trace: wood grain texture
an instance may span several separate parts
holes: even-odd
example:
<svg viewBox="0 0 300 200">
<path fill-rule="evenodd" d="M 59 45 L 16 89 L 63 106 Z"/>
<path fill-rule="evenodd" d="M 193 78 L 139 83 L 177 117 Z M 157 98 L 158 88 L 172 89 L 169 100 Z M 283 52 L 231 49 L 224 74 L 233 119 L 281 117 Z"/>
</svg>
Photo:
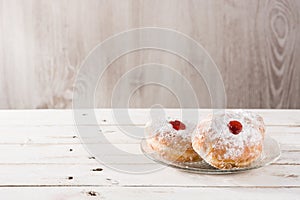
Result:
<svg viewBox="0 0 300 200">
<path fill-rule="evenodd" d="M 151 109 L 129 109 L 123 110 L 113 109 L 115 110 L 107 109 L 98 109 L 94 110 L 96 119 L 97 121 L 93 122 L 85 109 L 81 111 L 82 118 L 75 123 L 74 118 L 74 110 L 57 109 L 55 110 L 40 109 L 35 111 L 29 110 L 0 110 L 0 126 L 12 126 L 19 127 L 31 125 L 34 126 L 55 126 L 59 124 L 60 126 L 91 125 L 115 125 L 124 126 L 129 125 L 144 126 L 151 118 Z M 264 109 L 257 109 L 259 110 L 252 109 L 251 111 L 255 112 L 262 116 L 266 125 L 271 126 L 287 126 L 300 127 L 300 110 L 276 110 L 277 115 L 274 115 L 272 110 Z M 195 113 L 190 109 L 164 109 L 167 117 L 181 118 L 184 111 L 187 121 L 195 121 Z M 128 114 L 131 122 L 116 120 L 115 113 L 124 113 L 125 110 Z M 198 114 L 199 120 L 203 119 L 212 112 L 210 109 L 201 109 Z M 50 114 L 52 117 L 48 118 Z"/>
<path fill-rule="evenodd" d="M 257 200 L 261 197 L 271 197 L 266 193 L 276 189 L 282 191 L 284 196 L 288 195 L 293 197 L 299 193 L 300 174 L 299 161 L 300 142 L 299 126 L 294 126 L 295 120 L 286 121 L 286 125 L 281 125 L 279 119 L 286 118 L 281 116 L 296 116 L 298 111 L 272 111 L 266 110 L 262 112 L 270 114 L 265 116 L 266 121 L 275 123 L 271 126 L 267 126 L 267 133 L 276 140 L 280 142 L 282 154 L 280 159 L 265 167 L 243 173 L 228 175 L 204 175 L 187 173 L 168 167 L 153 173 L 138 175 L 117 172 L 109 167 L 128 166 L 133 167 L 133 163 L 127 163 L 134 155 L 130 154 L 114 153 L 109 150 L 100 152 L 116 159 L 105 163 L 97 162 L 82 144 L 75 126 L 60 120 L 57 116 L 69 120 L 71 110 L 40 110 L 28 111 L 15 110 L 11 111 L 0 111 L 0 134 L 2 139 L 0 143 L 0 173 L 1 177 L 0 184 L 0 194 L 6 197 L 8 191 L 19 191 L 27 194 L 26 188 L 44 190 L 45 195 L 61 195 L 61 189 L 75 191 L 66 194 L 75 195 L 79 197 L 85 197 L 86 193 L 79 195 L 77 187 L 84 188 L 90 187 L 94 191 L 107 197 L 109 189 L 117 189 L 124 190 L 124 195 L 133 195 L 132 187 L 146 195 L 157 190 L 174 193 L 172 188 L 176 188 L 177 196 L 186 193 L 189 189 L 192 193 L 203 189 L 203 195 L 212 196 L 211 191 L 230 192 L 238 196 L 247 194 L 247 199 L 251 191 L 255 192 Z M 110 143 L 98 142 L 91 138 L 96 145 L 102 146 L 104 151 L 108 145 L 115 145 L 115 147 L 131 153 L 140 153 L 140 140 L 125 135 L 116 125 L 106 124 L 102 129 Z M 147 114 L 147 110 L 133 110 L 132 117 L 134 122 Z M 145 167 L 154 164 L 150 159 L 134 163 L 134 167 Z M 27 115 L 32 123 L 20 126 L 19 121 L 23 117 Z M 110 112 L 101 115 L 106 119 L 111 119 Z M 10 118 L 11 124 L 4 123 L 6 118 Z M 48 122 L 43 120 L 46 114 Z"/>
<path fill-rule="evenodd" d="M 190 1 L 172 0 L 126 0 L 122 1 L 114 0 L 91 0 L 87 1 L 75 0 L 29 0 L 25 2 L 20 0 L 0 0 L 0 108 L 70 108 L 72 104 L 72 94 L 74 87 L 74 82 L 81 63 L 93 47 L 114 34 L 134 28 L 143 27 L 160 27 L 173 29 L 188 35 L 203 45 L 210 54 L 218 66 L 223 78 L 227 95 L 227 105 L 231 108 L 300 108 L 300 0 L 255 0 L 251 1 L 229 0 L 194 0 Z M 128 54 L 123 56 L 110 65 L 99 83 L 96 93 L 96 107 L 111 107 L 111 92 L 114 86 L 123 74 L 137 65 L 152 62 L 165 64 L 174 68 L 188 79 L 200 100 L 200 107 L 210 107 L 210 97 L 203 78 L 195 73 L 190 65 L 177 56 L 164 52 L 152 50 L 146 50 Z M 164 88 L 156 85 L 148 85 L 140 88 L 134 93 L 129 101 L 129 107 L 150 107 L 154 104 L 160 104 L 166 107 L 178 107 L 179 103 L 175 100 L 176 95 Z M 141 79 L 152 75 L 146 74 L 138 74 L 134 80 L 128 80 L 128 86 L 136 86 Z M 176 77 L 169 77 L 173 82 L 175 86 L 183 90 L 182 85 L 176 81 Z"/>
<path fill-rule="evenodd" d="M 126 197 L 133 199 L 142 199 L 146 200 L 161 199 L 171 199 L 178 200 L 188 197 L 192 200 L 198 200 L 200 195 L 202 200 L 209 200 L 213 198 L 216 200 L 230 200 L 233 196 L 238 199 L 250 200 L 254 199 L 260 200 L 271 199 L 278 200 L 287 198 L 292 200 L 296 200 L 300 193 L 300 188 L 270 188 L 266 189 L 252 188 L 209 188 L 188 188 L 168 187 L 170 188 L 158 187 L 154 188 L 150 187 L 128 187 L 124 188 L 108 187 L 94 187 L 71 187 L 67 188 L 63 187 L 38 187 L 22 188 L 18 187 L 14 188 L 8 187 L 4 187 L 0 188 L 0 192 L 3 198 L 8 199 L 39 199 L 50 200 L 54 199 L 73 200 L 105 199 L 116 200 Z M 34 190 L 34 193 L 31 191 Z"/>
<path fill-rule="evenodd" d="M 300 132 L 299 110 L 261 110 L 257 112 L 263 115 L 267 124 L 267 133 L 281 144 L 281 157 L 270 165 L 257 169 L 238 174 L 216 175 L 186 173 L 168 166 L 155 172 L 137 175 L 122 173 L 111 168 L 123 166 L 141 168 L 155 164 L 150 160 L 139 160 L 134 163 L 128 163 L 134 154 L 112 153 L 106 145 L 115 145 L 115 147 L 131 153 L 140 153 L 140 140 L 129 136 L 120 131 L 118 126 L 114 125 L 111 109 L 100 109 L 95 112 L 102 124 L 100 134 L 104 134 L 110 143 L 100 142 L 91 137 L 91 142 L 103 147 L 102 154 L 116 158 L 110 162 L 98 162 L 87 150 L 77 132 L 77 128 L 73 123 L 72 110 L 48 110 L 0 110 L 0 178 L 0 195 L 6 199 L 118 199 L 122 198 L 139 199 L 160 199 L 164 198 L 179 199 L 187 197 L 191 199 L 230 199 L 234 196 L 238 199 L 298 199 L 300 192 L 300 162 L 299 158 L 300 146 Z M 149 109 L 131 109 L 132 123 L 125 126 L 134 126 L 145 123 Z M 169 114 L 176 115 L 180 109 L 167 109 Z M 201 114 L 206 115 L 207 110 L 200 110 Z M 83 122 L 83 126 L 98 126 L 94 124 L 89 125 Z"/>
<path fill-rule="evenodd" d="M 262 62 L 264 65 L 264 73 L 267 83 L 265 87 L 267 100 L 272 104 L 270 106 L 274 108 L 287 108 L 289 104 L 293 107 L 291 98 L 295 97 L 294 90 L 298 90 L 299 84 L 299 62 L 297 51 L 299 47 L 299 10 L 296 3 L 300 1 L 285 1 L 278 0 L 272 1 L 261 2 L 260 8 L 265 11 L 262 16 L 265 20 L 261 22 L 261 26 L 264 27 L 264 34 L 257 37 L 262 37 L 259 49 L 266 52 L 262 58 Z"/>
</svg>

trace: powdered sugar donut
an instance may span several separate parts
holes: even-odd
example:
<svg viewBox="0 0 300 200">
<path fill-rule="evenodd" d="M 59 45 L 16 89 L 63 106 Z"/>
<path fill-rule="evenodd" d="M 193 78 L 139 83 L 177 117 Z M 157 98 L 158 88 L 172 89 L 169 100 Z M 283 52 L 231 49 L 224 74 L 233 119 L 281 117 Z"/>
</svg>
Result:
<svg viewBox="0 0 300 200">
<path fill-rule="evenodd" d="M 191 135 L 195 127 L 195 125 L 191 123 L 186 122 L 184 123 L 177 120 L 170 121 L 166 120 L 158 120 L 151 122 L 147 123 L 145 130 L 148 137 L 147 143 L 150 148 L 155 151 L 161 156 L 165 159 L 171 161 L 184 162 L 197 161 L 201 160 L 198 154 L 193 150 L 191 142 Z"/>
<path fill-rule="evenodd" d="M 199 123 L 192 136 L 192 145 L 194 149 L 206 162 L 215 167 L 221 169 L 230 169 L 236 167 L 244 167 L 249 165 L 261 155 L 265 129 L 263 119 L 258 115 L 251 112 L 242 111 L 232 112 L 226 111 L 228 112 L 218 113 L 213 116 L 211 115 Z"/>
</svg>

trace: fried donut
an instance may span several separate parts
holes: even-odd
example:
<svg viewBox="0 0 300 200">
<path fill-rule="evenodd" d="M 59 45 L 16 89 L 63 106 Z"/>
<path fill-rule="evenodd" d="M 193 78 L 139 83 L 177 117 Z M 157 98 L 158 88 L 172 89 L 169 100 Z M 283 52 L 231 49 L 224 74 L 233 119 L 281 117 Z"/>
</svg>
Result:
<svg viewBox="0 0 300 200">
<path fill-rule="evenodd" d="M 260 116 L 251 112 L 244 111 L 232 112 L 226 111 L 228 112 L 219 113 L 209 116 L 198 124 L 192 135 L 192 147 L 208 164 L 219 169 L 226 169 L 246 167 L 259 158 L 262 152 L 265 129 L 263 118 Z"/>
<path fill-rule="evenodd" d="M 160 156 L 167 160 L 174 162 L 186 162 L 197 161 L 201 160 L 200 156 L 193 150 L 191 142 L 191 135 L 196 125 L 189 123 L 183 123 L 177 120 L 172 121 L 162 120 L 157 120 L 159 121 L 151 122 L 147 123 L 145 130 L 148 137 L 147 142 L 148 146 L 154 151 L 158 153 Z"/>
</svg>

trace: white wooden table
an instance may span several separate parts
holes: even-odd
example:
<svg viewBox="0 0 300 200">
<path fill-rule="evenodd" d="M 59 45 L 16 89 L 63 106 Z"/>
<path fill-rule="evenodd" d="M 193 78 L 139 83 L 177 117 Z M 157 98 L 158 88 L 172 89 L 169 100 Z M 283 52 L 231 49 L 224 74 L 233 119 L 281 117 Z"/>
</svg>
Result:
<svg viewBox="0 0 300 200">
<path fill-rule="evenodd" d="M 251 200 L 258 199 L 300 199 L 300 110 L 254 110 L 263 116 L 267 125 L 267 133 L 277 140 L 281 145 L 282 154 L 279 160 L 266 167 L 244 173 L 229 175 L 204 175 L 187 173 L 170 168 L 165 168 L 154 173 L 135 175 L 117 172 L 96 161 L 86 150 L 77 133 L 72 110 L 1 110 L 0 115 L 0 195 L 1 199 L 97 199 L 184 199 L 247 199 Z M 96 110 L 97 120 L 110 142 L 125 149 L 131 149 L 139 151 L 139 141 L 122 134 L 115 124 L 110 110 Z M 138 109 L 130 111 L 134 124 L 123 124 L 123 126 L 143 125 L 149 116 L 147 110 Z M 168 115 L 176 115 L 176 110 L 168 110 Z M 96 124 L 86 124 L 82 121 L 82 126 L 99 126 Z M 206 115 L 207 111 L 203 110 L 200 115 Z M 148 163 L 136 163 L 141 166 Z"/>
</svg>

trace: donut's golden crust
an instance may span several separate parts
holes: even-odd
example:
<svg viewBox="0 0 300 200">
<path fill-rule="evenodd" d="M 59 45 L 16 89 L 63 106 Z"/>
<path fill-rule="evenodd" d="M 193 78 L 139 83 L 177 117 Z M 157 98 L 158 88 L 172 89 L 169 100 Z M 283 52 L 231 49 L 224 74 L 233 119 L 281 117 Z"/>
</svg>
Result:
<svg viewBox="0 0 300 200">
<path fill-rule="evenodd" d="M 147 141 L 148 145 L 151 149 L 155 151 L 165 159 L 174 162 L 187 162 L 198 161 L 202 160 L 200 156 L 194 151 L 192 147 L 191 142 L 184 139 L 179 136 L 173 135 L 172 139 L 167 137 L 161 138 L 161 136 L 155 135 L 154 136 L 148 139 Z"/>
<path fill-rule="evenodd" d="M 213 148 L 212 144 L 210 144 L 207 151 L 209 152 L 205 157 L 206 162 L 215 167 L 219 169 L 229 169 L 237 167 L 244 167 L 248 166 L 257 159 L 261 155 L 262 149 L 262 144 L 255 145 L 246 147 L 241 155 L 237 158 L 229 158 L 225 159 L 224 156 L 226 154 L 226 150 L 224 149 L 217 149 Z M 204 144 L 204 140 L 202 140 L 196 137 L 193 139 L 193 144 L 192 142 L 193 147 L 196 151 L 202 148 L 203 148 Z"/>
<path fill-rule="evenodd" d="M 254 133 L 258 135 L 255 140 L 255 142 L 250 142 L 248 137 L 242 137 L 243 142 L 242 149 L 241 146 L 235 145 L 235 139 L 243 136 L 241 135 L 232 136 L 232 140 L 230 144 L 226 139 L 226 137 L 215 139 L 210 138 L 216 135 L 213 134 L 218 131 L 225 131 L 211 128 L 212 119 L 210 115 L 209 117 L 199 123 L 193 134 L 192 139 L 192 146 L 195 151 L 208 163 L 214 167 L 221 169 L 227 169 L 244 167 L 248 166 L 260 157 L 263 147 L 263 141 L 265 130 L 263 120 L 260 116 L 256 116 L 253 120 L 256 120 L 255 125 L 251 125 L 251 129 L 253 128 L 255 129 Z M 251 122 L 245 120 L 245 124 Z M 239 153 L 234 153 L 235 150 L 239 151 Z M 227 154 L 230 148 L 231 153 Z"/>
</svg>

